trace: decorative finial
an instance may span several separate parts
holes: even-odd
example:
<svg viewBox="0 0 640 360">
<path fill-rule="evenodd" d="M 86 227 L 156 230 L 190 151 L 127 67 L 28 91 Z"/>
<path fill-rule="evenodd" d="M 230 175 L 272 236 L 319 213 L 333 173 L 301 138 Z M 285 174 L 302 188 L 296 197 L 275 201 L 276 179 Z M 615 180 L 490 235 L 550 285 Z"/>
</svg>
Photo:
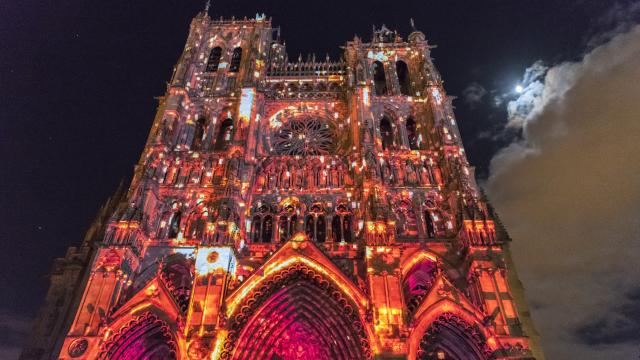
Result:
<svg viewBox="0 0 640 360">
<path fill-rule="evenodd" d="M 410 18 L 410 24 L 413 31 L 416 31 L 415 22 L 414 24 L 414 19 L 412 18 Z"/>
<path fill-rule="evenodd" d="M 211 0 L 207 0 L 204 10 L 207 14 L 209 10 L 211 5 Z"/>
</svg>

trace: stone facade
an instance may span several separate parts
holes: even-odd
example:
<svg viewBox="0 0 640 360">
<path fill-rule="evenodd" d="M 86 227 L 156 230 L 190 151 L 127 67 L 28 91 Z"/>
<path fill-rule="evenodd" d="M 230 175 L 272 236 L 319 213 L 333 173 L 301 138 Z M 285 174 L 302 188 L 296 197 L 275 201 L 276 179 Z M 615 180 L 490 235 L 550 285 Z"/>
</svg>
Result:
<svg viewBox="0 0 640 360">
<path fill-rule="evenodd" d="M 508 236 L 476 185 L 473 170 L 466 158 L 449 97 L 431 58 L 431 49 L 422 32 L 415 30 L 405 39 L 385 27 L 374 29 L 369 43 L 357 37 L 345 43 L 343 59 L 288 59 L 284 44 L 268 18 L 213 20 L 204 11 L 193 19 L 186 44 L 160 106 L 130 188 L 101 231 L 92 256 L 82 255 L 88 267 L 65 265 L 69 274 L 59 281 L 55 277 L 32 342 L 23 355 L 24 359 L 392 359 L 543 359 L 508 251 Z M 48 345 L 35 346 L 45 333 L 37 329 L 55 312 L 72 314 L 67 322 L 50 320 Z M 78 300 L 52 304 L 49 298 L 59 289 L 71 293 L 78 288 Z"/>
</svg>

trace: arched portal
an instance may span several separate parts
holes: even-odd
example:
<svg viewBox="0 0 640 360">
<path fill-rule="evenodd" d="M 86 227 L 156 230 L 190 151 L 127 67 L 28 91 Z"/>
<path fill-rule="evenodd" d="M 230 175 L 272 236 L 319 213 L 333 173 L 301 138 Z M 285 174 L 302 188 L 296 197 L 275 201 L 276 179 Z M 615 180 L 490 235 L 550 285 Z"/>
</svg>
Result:
<svg viewBox="0 0 640 360">
<path fill-rule="evenodd" d="M 258 288 L 253 290 L 252 295 L 245 303 L 229 320 L 229 333 L 225 343 L 222 359 L 270 360 L 275 359 L 289 360 L 298 359 L 368 359 L 372 357 L 367 337 L 356 306 L 343 292 L 325 277 L 304 264 L 295 264 L 271 276 Z"/>
<path fill-rule="evenodd" d="M 421 339 L 417 355 L 417 360 L 483 360 L 491 358 L 491 351 L 486 344 L 481 332 L 470 325 L 460 318 L 450 313 L 445 313 L 437 318 L 430 326 Z"/>
<path fill-rule="evenodd" d="M 168 325 L 152 313 L 146 313 L 125 325 L 113 339 L 105 344 L 106 351 L 101 354 L 100 359 L 105 360 L 172 360 L 177 359 L 176 353 L 177 349 L 176 345 L 171 335 Z"/>
</svg>

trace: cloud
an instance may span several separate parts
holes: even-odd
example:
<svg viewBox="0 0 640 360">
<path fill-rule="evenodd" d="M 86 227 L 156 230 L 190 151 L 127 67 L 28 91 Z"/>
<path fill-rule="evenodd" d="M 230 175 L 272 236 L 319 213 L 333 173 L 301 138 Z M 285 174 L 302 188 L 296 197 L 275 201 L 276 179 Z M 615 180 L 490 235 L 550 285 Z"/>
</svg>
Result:
<svg viewBox="0 0 640 360">
<path fill-rule="evenodd" d="M 507 127 L 517 128 L 522 127 L 528 116 L 536 113 L 540 104 L 543 103 L 542 99 L 544 87 L 544 81 L 548 68 L 543 62 L 538 61 L 526 70 L 521 86 L 523 87 L 522 93 L 515 99 L 508 102 L 507 106 L 508 120 Z"/>
<path fill-rule="evenodd" d="M 487 90 L 483 86 L 476 82 L 473 82 L 466 87 L 463 91 L 462 94 L 464 102 L 468 107 L 472 109 L 482 102 L 483 97 L 487 94 Z"/>
<path fill-rule="evenodd" d="M 593 49 L 579 61 L 562 63 L 545 70 L 543 78 L 530 78 L 530 83 L 539 83 L 528 98 L 514 100 L 520 104 L 511 115 L 510 126 L 521 129 L 521 138 L 499 151 L 491 161 L 491 174 L 486 185 L 487 192 L 514 240 L 512 245 L 514 256 L 530 302 L 536 304 L 533 314 L 536 325 L 542 336 L 545 350 L 550 359 L 571 359 L 636 358 L 640 349 L 637 287 L 640 273 L 640 118 L 640 26 L 636 26 Z"/>
<path fill-rule="evenodd" d="M 591 345 L 606 345 L 624 343 L 637 343 L 640 336 L 640 286 L 628 292 L 617 305 L 613 307 L 614 311 L 610 314 L 604 314 L 581 326 L 575 332 L 577 339 Z"/>
<path fill-rule="evenodd" d="M 594 21 L 593 33 L 589 37 L 587 45 L 592 48 L 599 46 L 609 41 L 618 34 L 627 32 L 639 22 L 640 18 L 640 2 L 633 0 L 628 0 L 625 2 L 619 0 L 613 3 L 608 11 Z"/>
</svg>

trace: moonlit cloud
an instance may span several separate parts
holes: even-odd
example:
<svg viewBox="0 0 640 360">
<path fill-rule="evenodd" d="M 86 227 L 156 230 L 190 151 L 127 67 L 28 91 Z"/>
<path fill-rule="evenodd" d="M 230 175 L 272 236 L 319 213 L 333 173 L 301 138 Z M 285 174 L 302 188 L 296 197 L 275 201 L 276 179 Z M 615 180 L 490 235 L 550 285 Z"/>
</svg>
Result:
<svg viewBox="0 0 640 360">
<path fill-rule="evenodd" d="M 494 155 L 486 189 L 513 239 L 514 257 L 533 309 L 534 321 L 543 338 L 543 343 L 549 359 L 636 359 L 640 351 L 640 184 L 640 26 L 636 26 L 591 50 L 581 61 L 563 63 L 546 69 L 540 62 L 529 70 L 522 95 L 509 104 L 509 126 L 522 129 L 522 137 Z"/>
<path fill-rule="evenodd" d="M 462 93 L 463 99 L 466 105 L 473 109 L 482 101 L 483 97 L 487 94 L 487 90 L 483 86 L 476 82 L 473 82 L 464 89 Z"/>
<path fill-rule="evenodd" d="M 542 102 L 541 96 L 543 95 L 544 85 L 544 78 L 548 69 L 540 60 L 526 70 L 522 83 L 518 85 L 520 91 L 516 91 L 519 95 L 513 100 L 508 102 L 507 109 L 509 121 L 507 127 L 522 127 L 528 116 L 533 113 Z"/>
</svg>

